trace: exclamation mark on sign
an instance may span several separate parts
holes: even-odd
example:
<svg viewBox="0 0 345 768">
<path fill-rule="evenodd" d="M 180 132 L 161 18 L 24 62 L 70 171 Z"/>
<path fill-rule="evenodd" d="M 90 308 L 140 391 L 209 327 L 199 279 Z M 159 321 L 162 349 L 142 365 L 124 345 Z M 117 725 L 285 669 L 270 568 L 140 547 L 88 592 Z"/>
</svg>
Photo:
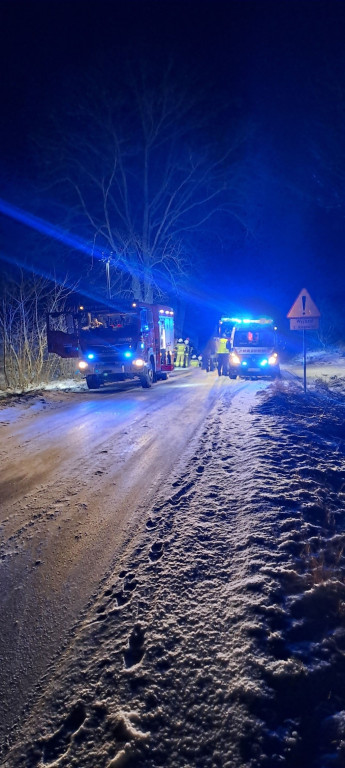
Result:
<svg viewBox="0 0 345 768">
<path fill-rule="evenodd" d="M 305 313 L 306 303 L 306 296 L 304 295 L 302 295 L 302 301 L 303 315 L 305 315 L 306 311 Z"/>
</svg>

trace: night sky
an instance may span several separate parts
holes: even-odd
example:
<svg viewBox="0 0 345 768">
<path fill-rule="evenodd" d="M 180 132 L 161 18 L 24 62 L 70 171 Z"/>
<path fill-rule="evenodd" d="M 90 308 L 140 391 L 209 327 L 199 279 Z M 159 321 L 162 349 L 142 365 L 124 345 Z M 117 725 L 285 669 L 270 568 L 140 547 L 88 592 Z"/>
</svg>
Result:
<svg viewBox="0 0 345 768">
<path fill-rule="evenodd" d="M 94 70 L 111 73 L 126 57 L 134 66 L 147 59 L 158 71 L 171 59 L 179 82 L 196 75 L 209 113 L 209 141 L 226 143 L 234 114 L 250 135 L 242 150 L 241 203 L 241 223 L 231 215 L 195 235 L 193 246 L 200 254 L 200 263 L 189 283 L 195 311 L 189 322 L 199 322 L 207 297 L 214 312 L 253 307 L 273 312 L 279 320 L 283 319 L 300 290 L 306 287 L 322 310 L 341 310 L 345 272 L 344 248 L 345 236 L 345 5 L 344 1 L 264 0 L 198 0 L 155 0 L 90 1 L 86 0 L 2 0 L 0 7 L 1 110 L 0 139 L 3 172 L 2 199 L 30 211 L 31 186 L 39 196 L 39 154 L 34 137 L 51 134 L 50 116 L 63 106 L 63 88 L 72 78 Z M 26 247 L 27 228 L 1 216 L 1 247 L 9 260 Z M 216 102 L 227 106 L 211 117 Z M 196 309 L 195 298 L 199 296 L 201 304 Z"/>
</svg>

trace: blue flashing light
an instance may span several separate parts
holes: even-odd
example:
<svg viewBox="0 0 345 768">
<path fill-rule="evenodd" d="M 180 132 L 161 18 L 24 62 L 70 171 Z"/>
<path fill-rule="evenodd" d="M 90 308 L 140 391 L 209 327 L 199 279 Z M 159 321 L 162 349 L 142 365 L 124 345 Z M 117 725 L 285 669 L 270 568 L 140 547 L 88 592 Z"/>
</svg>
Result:
<svg viewBox="0 0 345 768">
<path fill-rule="evenodd" d="M 93 353 L 89 353 L 88 355 L 87 353 L 87 358 L 91 360 L 94 359 L 95 355 Z"/>
<path fill-rule="evenodd" d="M 243 361 L 242 364 L 243 366 L 247 366 L 249 364 L 245 361 Z"/>
<path fill-rule="evenodd" d="M 140 344 L 140 348 L 143 349 L 145 348 L 145 346 L 144 342 L 141 342 Z"/>
<path fill-rule="evenodd" d="M 266 359 L 264 359 L 260 361 L 260 365 L 262 366 L 266 366 L 268 364 L 268 360 Z"/>
<path fill-rule="evenodd" d="M 132 357 L 132 352 L 128 351 L 127 350 L 124 354 L 125 357 L 128 358 Z"/>
<path fill-rule="evenodd" d="M 245 318 L 233 317 L 222 317 L 219 324 L 231 322 L 237 325 L 245 324 L 262 325 L 269 325 L 273 324 L 272 318 L 265 317 L 255 318 L 243 317 Z"/>
</svg>

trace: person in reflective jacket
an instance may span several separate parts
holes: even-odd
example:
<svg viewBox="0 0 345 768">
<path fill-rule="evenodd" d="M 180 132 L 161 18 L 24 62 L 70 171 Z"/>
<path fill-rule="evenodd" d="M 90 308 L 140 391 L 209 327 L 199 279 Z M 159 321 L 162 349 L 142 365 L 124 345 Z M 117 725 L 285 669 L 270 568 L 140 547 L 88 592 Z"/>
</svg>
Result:
<svg viewBox="0 0 345 768">
<path fill-rule="evenodd" d="M 175 366 L 178 367 L 183 367 L 185 358 L 185 350 L 186 346 L 182 338 L 178 340 L 176 347 L 176 359 Z"/>
<path fill-rule="evenodd" d="M 229 355 L 228 340 L 226 334 L 223 334 L 221 338 L 218 339 L 217 344 L 217 363 L 218 375 L 228 375 L 229 363 Z"/>
</svg>

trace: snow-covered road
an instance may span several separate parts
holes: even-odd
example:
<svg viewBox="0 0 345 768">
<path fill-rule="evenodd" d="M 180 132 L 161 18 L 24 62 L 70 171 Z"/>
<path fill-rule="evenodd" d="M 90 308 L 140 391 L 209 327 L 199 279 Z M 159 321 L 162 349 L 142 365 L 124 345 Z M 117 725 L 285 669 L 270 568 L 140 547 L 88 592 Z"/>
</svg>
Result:
<svg viewBox="0 0 345 768">
<path fill-rule="evenodd" d="M 5 513 L 1 567 L 5 585 L 1 609 L 8 615 L 2 653 L 8 675 L 16 665 L 16 691 L 6 690 L 13 718 L 20 691 L 25 697 L 49 658 L 51 640 L 55 655 L 65 639 L 66 649 L 43 680 L 42 693 L 27 711 L 3 765 L 7 768 L 39 767 L 130 768 L 325 768 L 345 765 L 345 630 L 344 544 L 345 458 L 344 395 L 323 390 L 306 395 L 289 385 L 279 384 L 268 393 L 266 381 L 232 381 L 194 370 L 146 392 L 139 390 L 108 397 L 73 395 L 59 403 L 44 396 L 46 411 L 37 419 L 24 414 L 15 428 L 9 418 L 7 449 L 22 445 L 35 468 L 35 455 L 47 452 L 47 480 L 11 464 L 5 487 L 9 500 Z M 25 443 L 32 423 L 31 444 Z M 72 635 L 67 632 L 79 615 Z M 31 680 L 29 662 L 35 666 Z"/>
<path fill-rule="evenodd" d="M 167 382 L 161 382 L 149 391 L 128 385 L 98 392 L 45 393 L 40 396 L 24 396 L 0 411 L 2 433 L 0 494 L 1 504 L 1 579 L 0 610 L 3 621 L 0 642 L 2 669 L 0 681 L 0 727 L 6 731 L 21 709 L 34 685 L 40 678 L 48 663 L 62 647 L 74 622 L 135 534 L 136 527 L 141 525 L 143 512 L 150 507 L 158 489 L 163 487 L 173 468 L 180 466 L 183 473 L 192 441 L 218 397 L 221 384 L 215 377 L 179 371 Z"/>
</svg>

